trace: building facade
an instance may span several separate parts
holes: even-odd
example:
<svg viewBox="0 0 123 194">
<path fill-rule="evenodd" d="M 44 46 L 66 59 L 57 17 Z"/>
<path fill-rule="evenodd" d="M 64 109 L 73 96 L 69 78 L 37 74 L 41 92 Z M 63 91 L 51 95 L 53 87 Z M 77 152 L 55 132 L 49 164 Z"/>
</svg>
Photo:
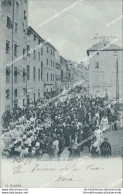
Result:
<svg viewBox="0 0 123 194">
<path fill-rule="evenodd" d="M 28 27 L 27 34 L 27 102 L 29 103 L 33 103 L 42 97 L 43 97 L 43 74 L 44 56 L 44 45 L 45 43 L 43 39 L 30 27 Z"/>
<path fill-rule="evenodd" d="M 110 44 L 110 43 L 104 40 L 98 44 L 92 46 L 92 48 L 88 49 L 87 52 L 88 57 L 90 57 L 89 60 L 89 89 L 91 94 L 95 96 L 106 97 L 108 96 L 109 99 L 116 99 L 118 94 L 120 98 L 122 95 L 122 54 L 123 50 L 114 44 Z M 100 49 L 105 48 L 102 50 Z"/>
<path fill-rule="evenodd" d="M 56 81 L 55 79 L 56 83 L 56 90 L 57 94 L 61 92 L 61 69 L 60 56 L 58 51 L 57 50 L 55 54 L 56 60 L 55 68 L 55 72 L 56 76 L 55 74 Z"/>
<path fill-rule="evenodd" d="M 55 55 L 56 49 L 48 42 L 46 42 L 44 46 L 44 92 L 45 94 L 50 92 L 54 92 L 56 91 L 55 80 L 56 80 L 55 75 L 55 66 L 56 62 Z"/>
<path fill-rule="evenodd" d="M 75 70 L 73 64 L 69 61 L 62 57 L 54 46 L 49 42 L 43 39 L 32 27 L 28 26 L 28 0 L 1 0 L 1 11 L 2 9 L 1 18 L 1 35 L 0 37 L 1 43 L 0 47 L 1 51 L 1 100 L 1 112 L 9 111 L 13 109 L 18 107 L 23 108 L 31 103 L 35 103 L 38 99 L 42 98 L 45 94 L 52 93 L 60 93 L 63 89 L 67 88 L 72 87 L 75 82 Z"/>
<path fill-rule="evenodd" d="M 88 65 L 86 65 L 82 62 L 80 63 L 78 63 L 77 68 L 77 72 L 76 70 L 77 75 L 75 76 L 77 80 L 84 80 L 87 84 L 89 81 L 89 70 Z"/>
<path fill-rule="evenodd" d="M 67 71 L 67 60 L 61 56 L 60 56 L 61 70 L 61 90 L 65 89 L 66 87 L 67 89 L 67 74 L 68 76 Z"/>
<path fill-rule="evenodd" d="M 75 83 L 75 76 L 74 78 L 75 74 L 76 68 L 74 65 L 75 63 L 71 61 L 68 61 L 67 64 L 67 86 L 68 88 L 73 86 Z"/>
<path fill-rule="evenodd" d="M 27 86 L 26 77 L 26 58 L 23 57 L 24 52 L 25 54 L 27 43 L 27 34 L 26 34 L 28 22 L 28 1 L 24 0 L 18 1 L 20 0 L 2 0 L 1 3 L 1 11 L 2 9 L 1 18 L 1 65 L 1 98 L 2 104 L 1 108 L 2 112 L 18 107 L 16 106 L 22 107 L 26 105 L 26 84 Z M 20 57 L 20 59 L 17 58 Z"/>
</svg>

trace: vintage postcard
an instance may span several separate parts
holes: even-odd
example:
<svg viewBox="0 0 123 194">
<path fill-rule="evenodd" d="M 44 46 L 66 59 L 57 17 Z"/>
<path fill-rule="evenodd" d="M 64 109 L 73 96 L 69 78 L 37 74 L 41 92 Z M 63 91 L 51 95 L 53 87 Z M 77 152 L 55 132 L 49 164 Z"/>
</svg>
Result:
<svg viewBox="0 0 123 194">
<path fill-rule="evenodd" d="M 1 177 L 0 182 L 2 188 L 107 188 L 123 188 L 123 163 L 122 159 L 123 155 L 123 124 L 122 122 L 123 100 L 122 70 L 123 66 L 123 49 L 122 40 L 123 34 L 122 30 L 123 18 L 122 7 L 123 9 L 123 0 L 0 0 L 0 91 L 1 131 L 0 135 L 1 153 L 0 161 L 1 165 Z"/>
</svg>

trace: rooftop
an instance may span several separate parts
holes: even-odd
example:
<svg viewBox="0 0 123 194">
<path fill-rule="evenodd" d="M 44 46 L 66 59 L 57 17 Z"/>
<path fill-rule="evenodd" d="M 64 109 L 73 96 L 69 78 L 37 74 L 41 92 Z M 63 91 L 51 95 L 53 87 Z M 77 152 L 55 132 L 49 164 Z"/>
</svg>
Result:
<svg viewBox="0 0 123 194">
<path fill-rule="evenodd" d="M 33 28 L 29 26 L 28 25 L 28 29 L 32 32 L 34 33 L 32 34 L 35 34 L 43 43 L 45 41 Z"/>
<path fill-rule="evenodd" d="M 28 26 L 28 29 L 34 34 L 43 42 L 45 42 L 45 44 L 49 46 L 56 51 L 57 51 L 55 47 L 50 43 L 46 40 L 41 37 L 32 27 Z"/>
<path fill-rule="evenodd" d="M 94 45 L 90 48 L 87 50 L 87 55 L 89 55 L 89 51 L 123 51 L 123 49 L 113 43 L 116 41 L 112 42 L 114 41 L 110 42 L 106 41 L 103 41 L 99 42 L 100 43 Z"/>
</svg>

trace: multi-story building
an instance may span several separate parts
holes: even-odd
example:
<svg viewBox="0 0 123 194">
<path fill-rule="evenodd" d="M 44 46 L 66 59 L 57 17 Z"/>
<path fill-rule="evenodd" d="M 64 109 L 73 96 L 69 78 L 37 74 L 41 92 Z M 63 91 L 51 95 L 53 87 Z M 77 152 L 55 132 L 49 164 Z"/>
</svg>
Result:
<svg viewBox="0 0 123 194">
<path fill-rule="evenodd" d="M 46 41 L 37 34 L 35 30 L 28 25 L 28 0 L 1 0 L 1 8 L 2 12 L 1 17 L 1 37 L 0 35 L 1 43 L 1 91 L 1 99 L 2 105 L 1 109 L 2 113 L 8 110 L 8 111 L 18 107 L 22 108 L 30 103 L 33 103 L 42 97 L 45 93 L 54 92 L 58 93 L 65 88 L 71 87 L 75 81 L 74 75 L 75 71 L 73 65 L 68 63 L 66 59 L 59 55 L 59 53 L 56 49 L 50 42 Z"/>
<path fill-rule="evenodd" d="M 74 67 L 75 62 L 69 61 L 67 63 L 67 86 L 68 88 L 73 86 L 75 82 L 74 76 L 75 72 L 75 65 Z"/>
<path fill-rule="evenodd" d="M 92 46 L 91 48 L 87 50 L 87 54 L 90 58 L 89 59 L 89 89 L 91 94 L 102 97 L 107 97 L 107 95 L 109 99 L 114 99 L 119 97 L 117 96 L 122 96 L 122 53 L 123 49 L 122 49 L 114 44 L 112 44 L 103 40 L 103 41 L 97 44 Z"/>
<path fill-rule="evenodd" d="M 32 103 L 36 101 L 42 97 L 43 97 L 43 75 L 44 55 L 44 47 L 45 41 L 30 27 L 28 27 L 27 36 L 27 101 L 28 103 Z"/>
<path fill-rule="evenodd" d="M 55 55 L 56 50 L 54 46 L 48 42 L 46 41 L 45 45 L 44 46 L 44 69 L 43 67 L 44 73 L 44 93 L 48 93 L 54 91 L 56 91 L 55 84 L 55 79 L 56 81 L 55 74 L 55 66 L 56 62 Z"/>
<path fill-rule="evenodd" d="M 88 70 L 87 72 L 87 67 L 85 67 L 84 63 L 79 63 L 72 61 L 69 60 L 67 63 L 67 87 L 73 87 L 73 85 L 77 85 L 77 82 L 79 86 L 80 85 L 82 84 L 84 86 L 83 80 L 84 81 L 86 81 L 87 83 L 88 78 L 87 74 Z"/>
<path fill-rule="evenodd" d="M 81 80 L 85 80 L 83 81 L 87 82 L 89 81 L 88 74 L 89 70 L 88 72 L 88 65 L 86 65 L 82 62 L 79 63 L 75 66 L 77 67 L 76 70 L 77 75 L 75 76 L 78 81 Z"/>
<path fill-rule="evenodd" d="M 16 106 L 22 107 L 27 104 L 26 103 L 26 88 L 27 84 L 26 79 L 26 58 L 23 57 L 26 50 L 27 42 L 27 36 L 26 31 L 27 33 L 28 15 L 28 1 L 26 0 L 2 0 L 1 3 L 1 12 L 2 10 L 1 17 L 1 98 L 2 104 L 1 111 L 3 112 L 18 107 Z"/>
<path fill-rule="evenodd" d="M 61 56 L 60 56 L 61 70 L 61 90 L 65 89 L 66 87 L 67 89 L 67 60 Z"/>
<path fill-rule="evenodd" d="M 82 79 L 83 72 L 82 72 L 81 68 L 78 67 L 78 64 L 76 64 L 74 70 L 74 83 L 77 83 L 81 81 Z"/>
<path fill-rule="evenodd" d="M 55 69 L 56 76 L 55 74 L 56 81 L 55 79 L 56 83 L 56 92 L 59 93 L 60 93 L 61 89 L 61 66 L 59 53 L 57 50 L 55 54 L 56 59 L 56 63 L 55 65 L 56 71 Z"/>
</svg>

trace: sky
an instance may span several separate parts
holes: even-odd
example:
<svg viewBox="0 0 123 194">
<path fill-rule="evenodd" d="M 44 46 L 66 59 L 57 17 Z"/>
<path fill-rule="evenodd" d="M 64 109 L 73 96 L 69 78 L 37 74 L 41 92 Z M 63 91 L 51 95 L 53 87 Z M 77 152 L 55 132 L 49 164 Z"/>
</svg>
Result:
<svg viewBox="0 0 123 194">
<path fill-rule="evenodd" d="M 59 51 L 60 55 L 67 59 L 79 62 L 83 60 L 87 55 L 86 50 L 90 48 L 94 44 L 101 42 L 99 37 L 104 36 L 114 36 L 118 38 L 116 44 L 122 47 L 122 19 L 123 21 L 122 12 L 122 0 L 29 0 L 29 5 L 28 14 L 29 24 L 40 36 L 46 40 L 50 40 L 54 47 Z M 114 22 L 108 26 L 107 28 L 107 24 L 112 23 L 110 22 Z M 94 39 L 95 35 L 99 38 Z M 112 41 L 112 39 L 109 40 Z"/>
</svg>

